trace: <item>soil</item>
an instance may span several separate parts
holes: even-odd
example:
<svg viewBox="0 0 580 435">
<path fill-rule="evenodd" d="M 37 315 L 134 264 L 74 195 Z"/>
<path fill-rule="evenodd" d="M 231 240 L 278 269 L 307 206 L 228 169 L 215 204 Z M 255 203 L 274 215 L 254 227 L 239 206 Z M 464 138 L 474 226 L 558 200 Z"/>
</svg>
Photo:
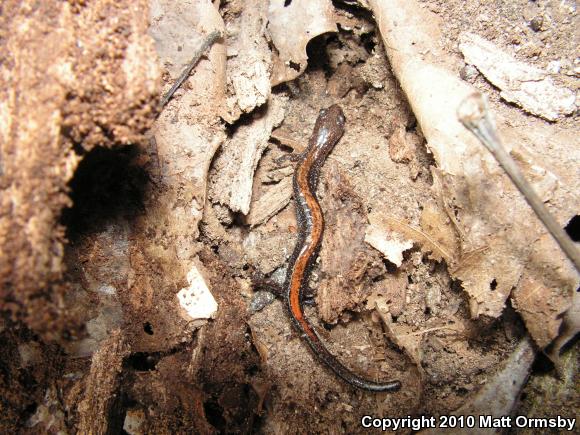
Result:
<svg viewBox="0 0 580 435">
<path fill-rule="evenodd" d="M 285 105 L 285 114 L 258 160 L 253 179 L 252 207 L 268 194 L 288 192 L 293 166 L 278 159 L 305 147 L 320 109 L 339 102 L 347 117 L 346 131 L 322 169 L 317 194 L 326 219 L 325 237 L 309 284 L 314 302 L 305 311 L 332 353 L 353 370 L 376 379 L 399 379 L 404 386 L 399 393 L 372 394 L 344 384 L 316 358 L 292 326 L 281 299 L 270 296 L 282 282 L 298 231 L 293 200 L 259 223 L 224 205 L 215 189 L 226 141 L 254 120 L 252 113 L 217 117 L 215 107 L 204 109 L 204 95 L 192 92 L 200 83 L 187 83 L 159 115 L 158 96 L 173 83 L 175 66 L 159 64 L 148 32 L 149 12 L 165 2 L 93 1 L 5 3 L 0 14 L 1 93 L 9 103 L 0 107 L 12 124 L 1 131 L 0 166 L 0 222 L 0 344 L 0 433 L 366 433 L 360 422 L 364 415 L 398 417 L 448 414 L 465 404 L 498 371 L 527 331 L 509 301 L 500 317 L 471 317 L 468 297 L 442 260 L 429 256 L 417 244 L 405 251 L 399 267 L 365 241 L 367 224 L 382 212 L 419 229 L 425 210 L 437 210 L 432 168 L 436 163 L 390 66 L 370 11 L 352 1 L 335 1 L 339 31 L 318 36 L 308 43 L 308 68 L 295 80 L 275 86 L 271 93 Z M 422 0 L 421 5 L 440 16 L 444 50 L 456 60 L 458 76 L 464 67 L 457 44 L 459 33 L 469 30 L 496 43 L 523 61 L 544 68 L 559 61 L 558 84 L 578 92 L 577 17 L 575 2 L 478 0 L 472 2 Z M 578 347 L 573 343 L 564 350 L 564 365 L 558 369 L 540 352 L 514 414 L 578 416 Z M 193 267 L 200 272 L 219 307 L 212 319 L 190 319 L 177 302 L 176 293 L 191 284 L 186 277 Z M 185 147 L 174 153 L 158 136 L 165 126 L 180 123 L 201 129 L 206 154 L 194 155 Z M 227 46 L 244 13 L 243 0 L 222 1 L 218 12 L 225 21 Z M 521 109 L 501 101 L 496 90 L 479 74 L 474 81 L 506 119 L 520 119 Z M 530 125 L 544 124 L 555 135 L 577 128 L 576 114 L 553 124 L 528 115 Z M 198 68 L 207 74 L 211 59 L 203 59 Z M 567 229 L 578 240 L 577 225 Z"/>
</svg>

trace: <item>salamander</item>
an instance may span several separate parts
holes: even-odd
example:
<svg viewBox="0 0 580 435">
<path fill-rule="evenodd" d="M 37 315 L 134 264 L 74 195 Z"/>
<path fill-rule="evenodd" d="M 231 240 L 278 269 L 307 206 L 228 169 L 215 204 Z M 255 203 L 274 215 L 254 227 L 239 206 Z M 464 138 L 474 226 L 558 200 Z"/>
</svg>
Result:
<svg viewBox="0 0 580 435">
<path fill-rule="evenodd" d="M 322 165 L 343 134 L 346 120 L 342 110 L 337 104 L 325 109 L 321 110 L 316 122 L 307 148 L 300 157 L 293 178 L 293 189 L 296 205 L 296 213 L 298 225 L 298 239 L 289 265 L 285 283 L 285 294 L 288 309 L 293 322 L 317 357 L 321 360 L 337 375 L 349 384 L 362 389 L 377 392 L 393 392 L 400 389 L 401 383 L 397 380 L 382 383 L 369 380 L 354 373 L 346 367 L 330 353 L 309 321 L 305 317 L 302 302 L 308 284 L 311 269 L 318 254 L 324 231 L 324 216 L 315 194 Z"/>
</svg>

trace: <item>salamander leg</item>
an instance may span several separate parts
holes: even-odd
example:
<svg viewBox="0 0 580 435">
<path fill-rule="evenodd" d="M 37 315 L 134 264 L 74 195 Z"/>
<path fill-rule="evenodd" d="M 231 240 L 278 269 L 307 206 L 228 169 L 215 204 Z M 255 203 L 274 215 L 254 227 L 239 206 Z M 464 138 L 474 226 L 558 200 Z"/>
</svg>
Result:
<svg viewBox="0 0 580 435">
<path fill-rule="evenodd" d="M 280 298 L 284 297 L 284 287 L 274 280 L 263 277 L 255 276 L 251 278 L 254 291 L 266 291 L 271 293 Z"/>
<path fill-rule="evenodd" d="M 289 153 L 277 158 L 273 160 L 273 162 L 277 167 L 281 167 L 285 165 L 287 163 L 296 163 L 300 161 L 303 157 L 303 153 Z"/>
<path fill-rule="evenodd" d="M 301 302 L 305 305 L 310 306 L 314 306 L 315 302 L 316 290 L 313 289 L 309 287 L 307 287 L 304 292 L 302 296 L 302 300 Z"/>
</svg>

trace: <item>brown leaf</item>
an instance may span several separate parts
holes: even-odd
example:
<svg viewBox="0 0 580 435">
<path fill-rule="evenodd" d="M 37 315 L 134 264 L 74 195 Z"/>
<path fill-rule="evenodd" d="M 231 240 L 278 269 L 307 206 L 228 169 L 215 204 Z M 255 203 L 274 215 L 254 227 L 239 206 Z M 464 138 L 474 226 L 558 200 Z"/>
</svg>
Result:
<svg viewBox="0 0 580 435">
<path fill-rule="evenodd" d="M 306 47 L 309 41 L 315 37 L 324 33 L 337 31 L 334 9 L 330 0 L 293 0 L 288 6 L 284 0 L 271 0 L 268 14 L 269 23 L 268 28 L 273 42 L 279 54 L 275 57 L 271 79 L 272 86 L 294 79 L 303 73 L 307 65 Z"/>
</svg>

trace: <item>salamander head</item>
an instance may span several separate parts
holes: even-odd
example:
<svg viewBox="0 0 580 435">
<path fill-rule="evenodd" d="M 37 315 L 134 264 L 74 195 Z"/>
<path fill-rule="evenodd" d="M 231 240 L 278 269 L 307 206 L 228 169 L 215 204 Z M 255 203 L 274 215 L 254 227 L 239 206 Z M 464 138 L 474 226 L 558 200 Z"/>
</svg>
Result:
<svg viewBox="0 0 580 435">
<path fill-rule="evenodd" d="M 346 120 L 343 111 L 339 105 L 335 104 L 325 109 L 321 109 L 315 126 L 315 131 L 324 126 L 330 130 L 337 129 L 343 131 Z"/>
<path fill-rule="evenodd" d="M 313 132 L 313 139 L 315 139 L 317 147 L 324 148 L 327 154 L 332 149 L 344 133 L 344 128 L 346 120 L 342 109 L 337 105 L 333 105 L 328 108 L 321 110 L 317 119 Z"/>
</svg>

